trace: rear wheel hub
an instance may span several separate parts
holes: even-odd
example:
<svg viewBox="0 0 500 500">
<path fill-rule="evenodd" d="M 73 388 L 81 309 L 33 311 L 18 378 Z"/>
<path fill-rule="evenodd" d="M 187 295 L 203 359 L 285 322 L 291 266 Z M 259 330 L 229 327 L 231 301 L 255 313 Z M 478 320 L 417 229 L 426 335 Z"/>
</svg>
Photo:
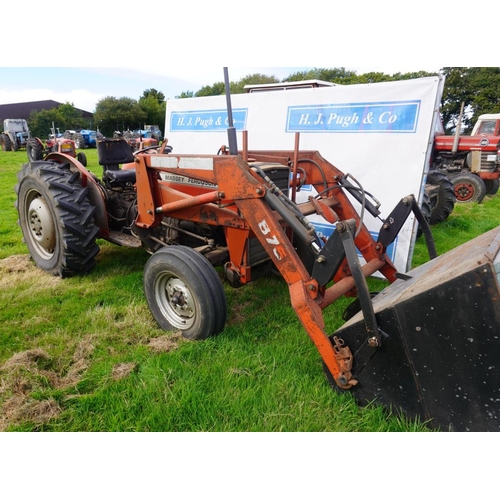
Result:
<svg viewBox="0 0 500 500">
<path fill-rule="evenodd" d="M 51 213 L 47 203 L 43 197 L 38 197 L 32 200 L 28 208 L 28 215 L 27 219 L 29 224 L 31 238 L 36 245 L 39 251 L 39 253 L 48 257 L 52 256 L 56 243 L 56 231 Z"/>
</svg>

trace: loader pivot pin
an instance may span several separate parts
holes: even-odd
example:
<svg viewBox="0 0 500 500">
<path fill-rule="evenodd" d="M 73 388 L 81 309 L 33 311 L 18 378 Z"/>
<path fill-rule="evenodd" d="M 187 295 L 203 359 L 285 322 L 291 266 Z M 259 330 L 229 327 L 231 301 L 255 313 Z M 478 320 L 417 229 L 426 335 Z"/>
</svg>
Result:
<svg viewBox="0 0 500 500">
<path fill-rule="evenodd" d="M 335 354 L 335 358 L 337 359 L 341 372 L 337 379 L 337 383 L 342 387 L 347 389 L 358 384 L 357 380 L 353 379 L 351 372 L 353 361 L 353 357 L 349 347 L 345 346 L 344 341 L 340 338 L 334 335 L 333 340 L 333 347 Z"/>
</svg>

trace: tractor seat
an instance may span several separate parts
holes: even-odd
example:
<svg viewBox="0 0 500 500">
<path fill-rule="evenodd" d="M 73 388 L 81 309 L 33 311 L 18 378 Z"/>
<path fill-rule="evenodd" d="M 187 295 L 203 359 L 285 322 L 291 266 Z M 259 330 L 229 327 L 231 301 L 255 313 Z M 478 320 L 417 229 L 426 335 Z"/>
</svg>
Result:
<svg viewBox="0 0 500 500">
<path fill-rule="evenodd" d="M 124 138 L 119 138 L 117 139 L 106 139 L 98 140 L 97 146 L 98 160 L 99 164 L 103 166 L 104 171 L 111 170 L 119 170 L 120 164 L 133 163 L 135 159 L 131 147 Z"/>
</svg>

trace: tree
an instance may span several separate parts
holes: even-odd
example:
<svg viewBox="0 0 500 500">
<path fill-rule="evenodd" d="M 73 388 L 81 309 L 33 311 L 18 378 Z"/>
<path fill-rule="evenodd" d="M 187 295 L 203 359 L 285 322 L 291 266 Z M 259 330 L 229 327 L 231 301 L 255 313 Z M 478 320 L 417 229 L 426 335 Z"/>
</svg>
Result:
<svg viewBox="0 0 500 500">
<path fill-rule="evenodd" d="M 51 133 L 52 123 L 56 129 L 59 128 L 61 132 L 68 129 L 77 129 L 88 128 L 89 124 L 89 120 L 78 110 L 70 103 L 65 103 L 55 108 L 31 112 L 28 123 L 32 136 L 36 137 L 45 138 Z"/>
<path fill-rule="evenodd" d="M 166 101 L 159 102 L 156 97 L 150 94 L 149 96 L 140 98 L 138 103 L 141 108 L 146 114 L 145 123 L 153 125 L 158 125 L 161 131 L 165 129 L 166 109 Z M 141 129 L 144 127 L 140 127 Z"/>
<path fill-rule="evenodd" d="M 313 79 L 342 84 L 359 83 L 352 80 L 357 76 L 355 71 L 347 70 L 343 67 L 339 68 L 334 68 L 330 69 L 322 68 L 315 68 L 307 71 L 303 71 L 292 74 L 283 81 L 288 81 L 292 82 L 304 80 L 311 80 Z"/>
<path fill-rule="evenodd" d="M 235 82 L 230 82 L 230 90 L 231 94 L 246 93 L 245 86 L 246 85 L 273 83 L 279 83 L 279 79 L 274 76 L 270 76 L 257 73 L 255 74 L 250 74 Z M 219 95 L 225 95 L 225 82 L 217 82 L 212 85 L 203 86 L 200 90 L 193 94 L 192 92 L 185 92 L 179 97 L 199 97 Z"/>
<path fill-rule="evenodd" d="M 392 79 L 395 80 L 404 80 L 420 78 L 428 77 L 433 76 L 438 76 L 440 72 L 434 72 L 418 71 L 416 72 L 400 73 L 396 73 L 392 75 Z"/>
<path fill-rule="evenodd" d="M 66 128 L 59 122 L 57 113 L 56 108 L 48 110 L 32 111 L 27 121 L 32 137 L 47 138 L 50 133 L 52 126 L 52 122 L 57 127 L 63 130 Z"/>
<path fill-rule="evenodd" d="M 140 97 L 139 101 L 142 99 L 154 98 L 155 99 L 160 103 L 165 102 L 165 96 L 162 92 L 153 88 L 151 89 L 147 89 L 143 91 L 143 95 Z"/>
<path fill-rule="evenodd" d="M 456 128 L 462 102 L 465 111 L 462 123 L 462 133 L 469 134 L 480 114 L 500 112 L 500 68 L 496 67 L 446 67 L 441 70 L 446 78 L 443 93 L 441 112 L 446 133 L 453 133 Z"/>
<path fill-rule="evenodd" d="M 174 97 L 177 99 L 187 98 L 191 98 L 194 97 L 194 93 L 195 92 L 187 90 L 189 91 L 182 91 L 180 95 Z"/>
<path fill-rule="evenodd" d="M 119 98 L 108 96 L 98 101 L 94 114 L 94 120 L 102 133 L 106 136 L 111 137 L 114 131 L 118 130 L 137 129 L 141 128 L 147 118 L 147 114 L 135 99 L 124 97 Z"/>
<path fill-rule="evenodd" d="M 195 97 L 199 97 L 219 95 L 223 95 L 225 92 L 225 83 L 223 82 L 217 82 L 212 85 L 205 86 L 195 93 Z"/>
<path fill-rule="evenodd" d="M 472 90 L 470 87 L 468 68 L 463 67 L 443 68 L 443 73 L 446 77 L 442 100 L 441 111 L 442 119 L 445 130 L 445 132 L 450 133 L 454 132 L 456 128 L 462 101 L 468 107 L 473 100 Z M 470 132 L 472 123 L 469 116 L 463 116 L 462 126 L 465 133 Z"/>
<path fill-rule="evenodd" d="M 244 77 L 237 82 L 230 82 L 230 89 L 232 94 L 237 94 L 246 92 L 245 88 L 244 90 L 245 85 L 267 84 L 272 83 L 279 83 L 279 79 L 274 76 L 269 76 L 262 74 L 257 73 L 255 74 L 251 74 Z"/>
</svg>

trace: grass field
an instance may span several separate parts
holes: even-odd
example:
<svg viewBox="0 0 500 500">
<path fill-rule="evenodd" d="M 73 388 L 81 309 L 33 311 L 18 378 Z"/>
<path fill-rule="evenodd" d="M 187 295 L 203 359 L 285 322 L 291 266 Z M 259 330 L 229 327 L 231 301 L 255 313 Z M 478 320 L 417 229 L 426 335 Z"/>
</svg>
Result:
<svg viewBox="0 0 500 500">
<path fill-rule="evenodd" d="M 253 431 L 368 432 L 387 431 L 410 432 L 427 430 L 423 423 L 407 421 L 377 406 L 359 408 L 349 393 L 340 394 L 331 389 L 324 376 L 320 357 L 291 308 L 287 288 L 278 277 L 269 277 L 240 289 L 225 288 L 229 309 L 228 323 L 222 334 L 206 341 L 190 342 L 160 329 L 151 317 L 142 291 L 142 269 L 149 255 L 142 250 L 118 247 L 101 240 L 96 269 L 87 275 L 63 280 L 45 274 L 34 267 L 24 246 L 14 207 L 16 174 L 26 159 L 26 152 L 0 152 L 0 431 Z M 433 228 L 438 251 L 442 253 L 500 224 L 500 197 L 486 197 L 482 204 L 458 205 L 447 221 Z M 326 312 L 326 329 L 333 332 L 341 323 L 340 315 L 349 301 L 342 299 Z M 429 259 L 422 241 L 417 241 L 413 263 L 415 267 Z M 99 175 L 96 150 L 86 150 L 89 166 Z M 373 287 L 382 287 L 381 281 L 372 280 Z"/>
</svg>

